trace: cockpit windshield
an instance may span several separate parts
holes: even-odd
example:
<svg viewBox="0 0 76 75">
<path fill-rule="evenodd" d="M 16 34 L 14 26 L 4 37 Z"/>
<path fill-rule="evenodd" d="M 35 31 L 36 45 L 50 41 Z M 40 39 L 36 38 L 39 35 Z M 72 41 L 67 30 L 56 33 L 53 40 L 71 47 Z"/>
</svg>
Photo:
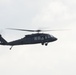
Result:
<svg viewBox="0 0 76 75">
<path fill-rule="evenodd" d="M 53 37 L 55 36 L 51 35 L 49 36 Z"/>
</svg>

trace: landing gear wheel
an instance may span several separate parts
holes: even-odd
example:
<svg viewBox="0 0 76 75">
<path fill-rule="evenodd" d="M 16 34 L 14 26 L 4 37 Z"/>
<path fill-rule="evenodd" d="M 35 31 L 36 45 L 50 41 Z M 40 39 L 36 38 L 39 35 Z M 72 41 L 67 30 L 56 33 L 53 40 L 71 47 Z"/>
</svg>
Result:
<svg viewBox="0 0 76 75">
<path fill-rule="evenodd" d="M 45 46 L 49 45 L 47 44 L 49 43 L 45 43 Z"/>
<path fill-rule="evenodd" d="M 40 44 L 44 45 L 44 43 L 42 43 Z"/>
</svg>

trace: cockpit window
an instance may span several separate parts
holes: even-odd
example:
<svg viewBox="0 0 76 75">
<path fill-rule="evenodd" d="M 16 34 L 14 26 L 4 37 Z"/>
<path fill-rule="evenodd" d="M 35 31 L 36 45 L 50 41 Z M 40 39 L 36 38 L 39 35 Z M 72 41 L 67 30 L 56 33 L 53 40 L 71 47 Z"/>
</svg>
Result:
<svg viewBox="0 0 76 75">
<path fill-rule="evenodd" d="M 48 35 L 48 38 L 50 38 L 50 35 Z"/>
<path fill-rule="evenodd" d="M 54 37 L 52 34 L 51 37 Z"/>
<path fill-rule="evenodd" d="M 46 39 L 49 37 L 45 36 L 45 40 Z"/>
</svg>

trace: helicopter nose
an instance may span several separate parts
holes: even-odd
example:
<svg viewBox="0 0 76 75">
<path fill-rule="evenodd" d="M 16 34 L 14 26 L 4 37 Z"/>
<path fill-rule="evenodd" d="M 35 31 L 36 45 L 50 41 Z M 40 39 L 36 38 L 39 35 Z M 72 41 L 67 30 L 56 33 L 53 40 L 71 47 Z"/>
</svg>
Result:
<svg viewBox="0 0 76 75">
<path fill-rule="evenodd" d="M 54 37 L 54 41 L 58 40 L 56 39 L 58 38 Z"/>
</svg>

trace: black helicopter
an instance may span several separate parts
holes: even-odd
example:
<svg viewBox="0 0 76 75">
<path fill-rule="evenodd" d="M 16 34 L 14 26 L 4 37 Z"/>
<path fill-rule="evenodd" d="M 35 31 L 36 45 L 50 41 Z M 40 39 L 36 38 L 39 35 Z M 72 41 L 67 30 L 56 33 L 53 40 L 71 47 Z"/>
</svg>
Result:
<svg viewBox="0 0 76 75">
<path fill-rule="evenodd" d="M 33 34 L 28 35 L 24 35 L 26 36 L 22 38 L 14 41 L 8 42 L 0 35 L 0 45 L 4 45 L 11 46 L 10 50 L 11 50 L 13 46 L 18 45 L 23 45 L 27 44 L 25 45 L 32 44 L 36 44 L 41 43 L 43 45 L 47 46 L 49 42 L 53 42 L 57 40 L 57 38 L 52 35 L 44 33 L 39 33 L 45 31 L 50 31 L 50 30 L 34 30 L 20 29 L 9 28 L 7 29 L 16 30 L 23 31 L 34 32 L 38 32 Z M 51 30 L 51 32 L 52 31 L 54 30 Z"/>
</svg>

